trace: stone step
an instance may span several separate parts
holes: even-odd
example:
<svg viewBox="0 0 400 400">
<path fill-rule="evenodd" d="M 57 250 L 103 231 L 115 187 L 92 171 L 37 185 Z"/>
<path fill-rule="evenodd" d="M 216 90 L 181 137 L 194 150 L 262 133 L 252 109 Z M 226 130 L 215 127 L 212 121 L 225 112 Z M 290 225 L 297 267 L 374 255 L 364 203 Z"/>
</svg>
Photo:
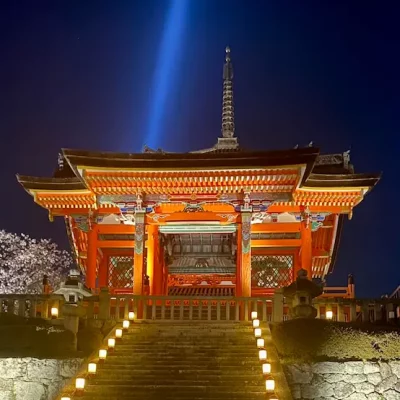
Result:
<svg viewBox="0 0 400 400">
<path fill-rule="evenodd" d="M 236 354 L 241 354 L 245 355 L 250 352 L 254 354 L 254 350 L 257 349 L 255 340 L 254 343 L 247 346 L 228 345 L 224 344 L 223 347 L 218 347 L 217 345 L 213 345 L 197 347 L 197 343 L 192 343 L 184 345 L 179 345 L 178 343 L 164 346 L 160 345 L 153 345 L 141 346 L 134 343 L 130 344 L 126 343 L 116 343 L 115 349 L 108 353 L 114 352 L 118 353 L 125 352 L 145 353 L 159 354 L 161 353 L 173 353 L 196 354 L 209 353 L 230 354 L 234 350 Z"/>
<path fill-rule="evenodd" d="M 82 398 L 86 400 L 131 400 L 135 399 L 146 400 L 216 400 L 265 400 L 266 398 L 264 391 L 248 393 L 228 393 L 198 392 L 188 395 L 179 393 L 178 389 L 174 391 L 163 391 L 163 393 L 153 392 L 147 393 L 139 397 L 134 393 L 127 393 L 123 394 L 119 393 L 85 393 Z"/>
<path fill-rule="evenodd" d="M 262 386 L 258 385 L 239 385 L 233 388 L 232 386 L 223 384 L 213 385 L 205 384 L 207 385 L 195 384 L 191 385 L 179 384 L 178 388 L 176 384 L 172 385 L 149 385 L 123 384 L 105 384 L 101 384 L 101 393 L 113 394 L 117 393 L 121 395 L 132 394 L 140 398 L 148 393 L 158 393 L 161 395 L 168 392 L 173 392 L 182 395 L 184 394 L 189 395 L 193 395 L 199 393 L 212 393 L 216 394 L 219 393 L 223 394 L 232 393 L 258 393 L 262 391 Z M 100 385 L 91 385 L 89 382 L 84 391 L 88 394 L 95 392 L 99 393 Z"/>
<path fill-rule="evenodd" d="M 119 364 L 113 363 L 107 363 L 99 366 L 98 367 L 99 374 L 102 370 L 106 373 L 112 373 L 116 371 L 123 373 L 130 372 L 134 374 L 141 373 L 156 373 L 168 374 L 183 373 L 181 374 L 191 373 L 194 371 L 198 373 L 219 374 L 223 375 L 228 374 L 240 375 L 250 371 L 260 373 L 260 364 L 254 365 L 249 365 L 245 369 L 243 364 L 239 370 L 236 365 L 227 365 L 222 368 L 218 365 L 202 364 L 197 365 L 191 364 L 190 365 L 178 364 L 170 365 L 166 371 L 164 365 L 156 364 L 146 367 L 139 364 L 127 364 L 123 363 Z"/>
<path fill-rule="evenodd" d="M 169 379 L 160 377 L 156 378 L 151 376 L 141 378 L 129 376 L 122 376 L 118 378 L 114 377 L 98 377 L 90 381 L 89 385 L 105 385 L 124 386 L 127 382 L 127 377 L 130 380 L 134 379 L 135 386 L 164 386 L 164 387 L 188 385 L 193 386 L 202 386 L 211 387 L 224 385 L 228 386 L 232 389 L 246 385 L 246 388 L 253 386 L 260 388 L 263 382 L 261 376 L 258 379 L 252 378 L 245 379 L 243 378 L 239 380 L 235 377 L 205 377 L 201 375 L 193 375 L 192 379 L 184 378 L 180 379 L 172 378 Z"/>
<path fill-rule="evenodd" d="M 251 328 L 251 321 L 245 321 L 241 322 L 233 321 L 194 321 L 191 323 L 180 321 L 178 319 L 173 321 L 167 321 L 137 320 L 130 322 L 132 323 L 131 327 L 137 327 L 150 326 L 157 329 L 162 329 L 169 325 L 170 327 L 174 326 L 175 327 L 180 326 L 181 328 L 190 330 L 193 326 L 197 326 L 199 329 L 203 330 L 212 329 L 210 330 L 227 329 L 239 329 L 241 328 L 246 329 Z"/>
<path fill-rule="evenodd" d="M 250 323 L 224 322 L 207 323 L 195 321 L 189 323 L 180 321 L 166 322 L 151 322 L 147 323 L 143 322 L 135 322 L 117 343 L 114 351 L 109 351 L 105 362 L 98 365 L 97 374 L 86 381 L 86 389 L 82 398 L 86 400 L 125 400 L 129 399 L 152 400 L 265 400 L 265 388 L 253 330 Z"/>
<path fill-rule="evenodd" d="M 184 338 L 177 338 L 174 340 L 168 340 L 164 337 L 162 341 L 158 340 L 153 341 L 145 340 L 139 340 L 139 338 L 132 336 L 131 338 L 123 337 L 124 339 L 116 341 L 116 346 L 125 345 L 135 346 L 139 348 L 145 348 L 170 347 L 174 348 L 179 347 L 183 348 L 188 347 L 195 345 L 196 347 L 203 348 L 214 348 L 229 347 L 234 346 L 238 348 L 247 348 L 256 346 L 256 339 L 252 337 L 245 341 L 233 340 L 226 338 L 222 341 L 217 339 L 218 340 L 207 340 L 202 338 L 201 340 L 184 340 Z"/>
<path fill-rule="evenodd" d="M 248 371 L 241 371 L 240 373 L 232 371 L 228 371 L 224 373 L 217 371 L 213 373 L 205 369 L 201 370 L 194 369 L 190 370 L 176 369 L 172 371 L 160 370 L 148 370 L 145 372 L 138 370 L 129 371 L 111 370 L 100 372 L 94 377 L 90 378 L 90 382 L 94 382 L 108 380 L 121 380 L 134 381 L 136 382 L 140 380 L 153 380 L 158 382 L 168 380 L 175 380 L 181 382 L 182 380 L 191 381 L 201 380 L 214 381 L 223 379 L 227 381 L 237 381 L 238 375 L 244 381 L 255 381 L 259 382 L 262 378 L 261 372 L 261 368 L 257 368 L 257 371 L 251 369 Z"/>
<path fill-rule="evenodd" d="M 260 363 L 255 359 L 242 360 L 228 359 L 224 359 L 212 360 L 208 359 L 202 360 L 181 358 L 181 359 L 176 358 L 164 359 L 157 359 L 149 357 L 148 359 L 144 359 L 132 357 L 116 357 L 116 359 L 109 359 L 107 363 L 114 366 L 125 365 L 133 366 L 138 365 L 142 365 L 143 367 L 156 366 L 164 366 L 167 368 L 173 366 L 185 367 L 192 366 L 196 368 L 200 366 L 207 366 L 208 368 L 215 367 L 219 367 L 234 366 L 238 367 L 245 366 L 260 366 Z"/>
</svg>

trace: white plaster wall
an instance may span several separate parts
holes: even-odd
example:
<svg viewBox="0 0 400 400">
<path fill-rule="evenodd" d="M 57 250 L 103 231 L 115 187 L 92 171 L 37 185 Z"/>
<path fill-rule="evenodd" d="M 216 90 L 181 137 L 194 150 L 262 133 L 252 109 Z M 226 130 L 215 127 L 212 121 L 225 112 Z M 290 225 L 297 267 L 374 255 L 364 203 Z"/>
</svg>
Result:
<svg viewBox="0 0 400 400">
<path fill-rule="evenodd" d="M 289 365 L 285 366 L 285 371 L 292 393 L 294 399 L 333 400 L 400 400 L 400 361 L 386 362 L 368 362 L 359 361 L 355 362 L 324 362 L 312 364 L 307 364 Z"/>
<path fill-rule="evenodd" d="M 66 359 L 62 360 L 50 359 L 22 358 L 4 358 L 0 360 L 0 400 L 53 400 L 59 393 L 61 389 L 71 377 L 75 375 L 83 362 L 83 359 Z"/>
</svg>

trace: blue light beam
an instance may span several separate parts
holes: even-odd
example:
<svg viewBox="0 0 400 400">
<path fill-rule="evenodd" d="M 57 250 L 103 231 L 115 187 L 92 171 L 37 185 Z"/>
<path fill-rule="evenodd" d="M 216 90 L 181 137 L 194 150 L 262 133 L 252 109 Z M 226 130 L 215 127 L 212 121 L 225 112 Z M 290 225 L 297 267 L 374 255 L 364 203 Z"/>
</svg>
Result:
<svg viewBox="0 0 400 400">
<path fill-rule="evenodd" d="M 185 22 L 189 0 L 171 0 L 171 4 L 169 9 L 164 27 L 159 51 L 158 60 L 155 68 L 152 87 L 151 91 L 149 120 L 145 144 L 151 147 L 156 147 L 160 145 L 161 129 L 163 120 L 167 97 L 173 84 L 175 68 L 178 62 L 182 47 Z"/>
</svg>

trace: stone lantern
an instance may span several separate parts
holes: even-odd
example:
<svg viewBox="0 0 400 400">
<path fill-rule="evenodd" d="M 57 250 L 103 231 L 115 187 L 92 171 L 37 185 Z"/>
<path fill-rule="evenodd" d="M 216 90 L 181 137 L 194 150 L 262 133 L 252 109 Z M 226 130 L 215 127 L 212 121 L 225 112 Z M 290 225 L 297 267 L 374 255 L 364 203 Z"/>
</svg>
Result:
<svg viewBox="0 0 400 400">
<path fill-rule="evenodd" d="M 303 269 L 298 271 L 297 279 L 291 284 L 283 289 L 283 294 L 286 298 L 289 306 L 291 316 L 293 319 L 302 318 L 316 318 L 317 314 L 317 310 L 312 305 L 312 299 L 322 294 L 323 288 L 307 278 L 307 271 Z"/>
<path fill-rule="evenodd" d="M 60 288 L 53 293 L 56 294 L 62 294 L 67 302 L 72 304 L 77 303 L 85 297 L 89 297 L 93 295 L 90 290 L 82 283 L 80 279 L 80 275 L 79 271 L 75 270 L 71 270 L 65 282 L 61 284 Z"/>
<path fill-rule="evenodd" d="M 79 327 L 79 318 L 84 317 L 86 311 L 80 303 L 83 298 L 92 296 L 91 291 L 81 282 L 79 270 L 71 270 L 68 277 L 58 290 L 53 293 L 58 294 L 62 294 L 67 302 L 62 306 L 64 327 L 72 332 L 74 336 L 73 346 L 76 351 L 77 348 L 77 334 Z"/>
</svg>

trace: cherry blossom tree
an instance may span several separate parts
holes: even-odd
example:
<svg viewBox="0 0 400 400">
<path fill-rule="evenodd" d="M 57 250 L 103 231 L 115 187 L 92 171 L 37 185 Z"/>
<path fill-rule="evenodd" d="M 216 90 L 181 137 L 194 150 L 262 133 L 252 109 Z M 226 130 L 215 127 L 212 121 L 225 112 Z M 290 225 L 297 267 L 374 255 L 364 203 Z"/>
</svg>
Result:
<svg viewBox="0 0 400 400">
<path fill-rule="evenodd" d="M 36 240 L 24 234 L 19 235 L 0 230 L 0 293 L 35 293 L 40 291 L 43 278 L 46 274 L 53 289 L 64 279 L 68 272 L 72 267 L 72 257 L 67 251 L 58 249 L 57 245 L 50 240 L 46 239 Z"/>
</svg>

